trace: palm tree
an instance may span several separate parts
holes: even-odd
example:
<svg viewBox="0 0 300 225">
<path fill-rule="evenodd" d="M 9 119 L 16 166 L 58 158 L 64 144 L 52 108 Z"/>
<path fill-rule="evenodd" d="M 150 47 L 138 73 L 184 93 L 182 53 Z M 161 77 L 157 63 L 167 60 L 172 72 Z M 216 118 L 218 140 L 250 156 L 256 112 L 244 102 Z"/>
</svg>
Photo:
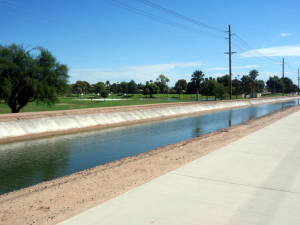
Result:
<svg viewBox="0 0 300 225">
<path fill-rule="evenodd" d="M 191 81 L 194 82 L 196 89 L 197 99 L 195 100 L 199 101 L 199 94 L 200 86 L 204 79 L 205 74 L 200 70 L 196 70 L 192 75 Z"/>
</svg>

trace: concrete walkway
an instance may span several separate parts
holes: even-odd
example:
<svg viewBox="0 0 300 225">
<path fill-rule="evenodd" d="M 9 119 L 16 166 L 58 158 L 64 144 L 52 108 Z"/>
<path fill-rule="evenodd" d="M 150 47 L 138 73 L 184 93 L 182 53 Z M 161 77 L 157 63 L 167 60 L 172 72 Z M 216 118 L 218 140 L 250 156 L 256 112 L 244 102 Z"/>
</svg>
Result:
<svg viewBox="0 0 300 225">
<path fill-rule="evenodd" d="M 300 112 L 297 112 L 269 126 L 239 140 L 223 148 L 156 179 L 135 189 L 60 223 L 62 225 L 144 225 L 148 224 L 171 225 L 300 225 Z"/>
</svg>

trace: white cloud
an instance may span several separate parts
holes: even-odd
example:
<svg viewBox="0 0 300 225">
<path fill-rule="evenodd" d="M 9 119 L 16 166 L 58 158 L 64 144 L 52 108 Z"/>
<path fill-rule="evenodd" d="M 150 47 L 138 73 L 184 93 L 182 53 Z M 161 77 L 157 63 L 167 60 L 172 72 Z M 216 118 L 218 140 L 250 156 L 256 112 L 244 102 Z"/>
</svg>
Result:
<svg viewBox="0 0 300 225">
<path fill-rule="evenodd" d="M 257 65 L 247 65 L 243 66 L 235 66 L 231 68 L 233 69 L 251 69 L 258 68 L 261 66 Z M 206 70 L 213 71 L 223 71 L 228 70 L 228 67 L 211 67 L 213 68 L 209 68 Z"/>
<path fill-rule="evenodd" d="M 241 57 L 246 58 L 257 57 L 261 56 L 261 54 L 272 57 L 273 56 L 281 56 L 279 57 L 288 56 L 300 56 L 300 45 L 288 45 L 284 46 L 272 47 L 266 48 L 256 49 L 244 52 L 240 54 Z"/>
<path fill-rule="evenodd" d="M 286 37 L 291 36 L 294 34 L 290 33 L 280 33 L 281 38 L 282 37 Z"/>
<path fill-rule="evenodd" d="M 199 62 L 181 62 L 177 63 L 161 64 L 148 65 L 132 66 L 126 68 L 132 71 L 137 71 L 146 72 L 144 71 L 156 73 L 157 72 L 166 72 L 176 68 L 184 68 L 201 66 L 202 64 Z"/>
<path fill-rule="evenodd" d="M 100 81 L 108 80 L 113 82 L 128 81 L 133 79 L 137 82 L 144 82 L 148 80 L 154 80 L 158 75 L 162 73 L 166 74 L 170 78 L 177 77 L 176 73 L 176 69 L 189 68 L 194 68 L 204 65 L 199 62 L 176 62 L 177 63 L 143 65 L 121 67 L 113 69 L 89 68 L 75 69 L 71 69 L 70 72 L 71 82 L 78 80 L 85 80 L 92 83 Z"/>
</svg>

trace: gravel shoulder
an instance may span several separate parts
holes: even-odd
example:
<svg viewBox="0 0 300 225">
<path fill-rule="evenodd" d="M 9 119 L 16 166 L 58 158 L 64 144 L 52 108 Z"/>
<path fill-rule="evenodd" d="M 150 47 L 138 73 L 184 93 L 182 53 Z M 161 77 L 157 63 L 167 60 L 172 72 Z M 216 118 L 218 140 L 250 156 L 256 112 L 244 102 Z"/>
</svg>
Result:
<svg viewBox="0 0 300 225">
<path fill-rule="evenodd" d="M 298 106 L 263 117 L 249 121 L 240 125 L 208 134 L 197 138 L 191 139 L 147 152 L 133 157 L 130 157 L 67 176 L 17 191 L 6 194 L 0 196 L 0 224 L 10 225 L 35 224 L 44 225 L 55 224 L 71 216 L 104 202 L 145 183 L 153 179 L 220 148 L 236 140 L 260 129 L 282 118 L 300 110 L 300 106 Z"/>
</svg>

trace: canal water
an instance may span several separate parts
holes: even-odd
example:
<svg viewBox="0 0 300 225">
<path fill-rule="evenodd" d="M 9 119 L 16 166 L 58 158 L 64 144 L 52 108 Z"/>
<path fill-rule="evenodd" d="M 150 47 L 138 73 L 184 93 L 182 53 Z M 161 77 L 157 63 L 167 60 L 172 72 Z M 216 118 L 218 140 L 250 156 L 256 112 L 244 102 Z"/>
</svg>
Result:
<svg viewBox="0 0 300 225">
<path fill-rule="evenodd" d="M 236 125 L 252 119 L 263 116 L 282 109 L 294 106 L 299 104 L 299 100 L 289 101 L 289 102 L 259 105 L 251 107 L 216 112 L 199 115 L 129 126 L 116 128 L 111 128 L 90 132 L 55 137 L 0 145 L 0 194 L 2 194 L 73 173 L 99 165 L 126 157 L 149 151 L 153 149 L 199 136 L 221 129 Z"/>
</svg>

